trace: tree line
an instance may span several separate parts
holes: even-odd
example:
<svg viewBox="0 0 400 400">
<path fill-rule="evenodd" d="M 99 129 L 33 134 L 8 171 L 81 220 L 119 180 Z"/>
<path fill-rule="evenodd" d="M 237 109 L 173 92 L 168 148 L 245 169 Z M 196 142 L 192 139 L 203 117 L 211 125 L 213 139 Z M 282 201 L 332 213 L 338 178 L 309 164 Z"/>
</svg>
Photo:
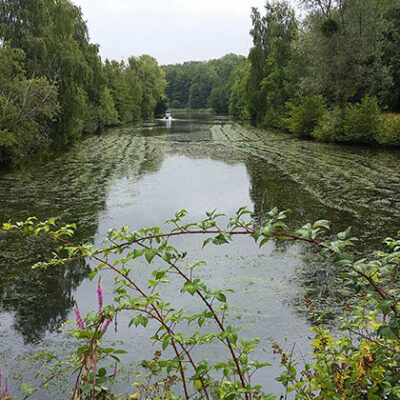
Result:
<svg viewBox="0 0 400 400">
<path fill-rule="evenodd" d="M 13 159 L 29 154 L 52 143 L 66 143 L 86 133 L 95 132 L 106 126 L 116 125 L 153 117 L 157 105 L 164 105 L 164 92 L 166 85 L 165 75 L 155 59 L 147 55 L 129 58 L 127 62 L 114 60 L 102 62 L 97 45 L 90 42 L 88 30 L 80 9 L 68 0 L 7 0 L 0 3 L 0 163 L 8 163 Z"/>
<path fill-rule="evenodd" d="M 245 61 L 245 57 L 233 54 L 228 54 L 221 58 L 202 62 L 195 61 L 191 61 L 180 64 L 167 65 L 162 67 L 165 72 L 168 84 L 166 91 L 170 106 L 174 108 L 182 108 L 201 109 L 212 108 L 218 113 L 228 113 L 230 95 L 236 68 Z"/>
<path fill-rule="evenodd" d="M 263 12 L 254 7 L 251 12 L 253 45 L 246 60 L 237 56 L 238 61 L 225 81 L 212 84 L 212 63 L 224 64 L 225 58 L 207 63 L 190 63 L 164 67 L 169 85 L 167 93 L 174 106 L 200 108 L 194 97 L 199 90 L 202 94 L 201 107 L 212 107 L 218 112 L 227 112 L 240 119 L 252 121 L 255 125 L 285 129 L 302 136 L 308 136 L 327 141 L 374 143 L 400 145 L 400 117 L 396 115 L 400 110 L 400 0 L 299 0 L 298 4 L 304 11 L 302 18 L 298 18 L 292 5 L 286 0 L 267 1 Z M 217 98 L 220 92 L 229 97 L 222 108 L 214 105 L 212 91 Z"/>
</svg>

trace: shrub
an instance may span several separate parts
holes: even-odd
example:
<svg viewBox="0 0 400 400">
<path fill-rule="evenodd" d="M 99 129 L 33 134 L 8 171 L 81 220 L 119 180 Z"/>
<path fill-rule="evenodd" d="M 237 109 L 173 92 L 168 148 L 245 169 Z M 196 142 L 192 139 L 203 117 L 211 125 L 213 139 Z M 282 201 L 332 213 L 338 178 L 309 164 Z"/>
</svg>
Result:
<svg viewBox="0 0 400 400">
<path fill-rule="evenodd" d="M 224 316 L 229 309 L 227 296 L 229 289 L 211 289 L 196 271 L 205 263 L 201 261 L 187 265 L 186 255 L 171 246 L 169 239 L 178 235 L 208 235 L 203 244 L 225 245 L 232 242 L 234 236 L 250 235 L 260 247 L 273 239 L 308 243 L 321 251 L 321 257 L 326 258 L 342 269 L 343 284 L 360 290 L 353 307 L 344 302 L 344 317 L 339 325 L 340 332 L 331 332 L 323 326 L 322 316 L 317 315 L 312 300 L 306 301 L 313 321 L 312 360 L 299 363 L 277 344 L 273 345 L 274 352 L 280 356 L 283 371 L 277 379 L 286 389 L 280 398 L 291 396 L 297 400 L 333 400 L 337 399 L 360 400 L 400 399 L 400 393 L 400 237 L 384 240 L 385 249 L 360 259 L 358 253 L 350 250 L 358 239 L 352 237 L 349 229 L 334 236 L 330 231 L 330 223 L 325 220 L 309 223 L 290 233 L 285 222 L 286 213 L 274 209 L 269 212 L 267 220 L 259 226 L 249 217 L 250 211 L 243 207 L 230 219 L 212 210 L 203 221 L 187 223 L 185 210 L 177 212 L 174 218 L 166 222 L 173 227 L 165 233 L 156 227 L 131 231 L 127 228 L 109 230 L 104 249 L 85 244 L 77 245 L 70 241 L 76 229 L 75 223 L 55 230 L 55 219 L 40 223 L 34 218 L 14 224 L 8 222 L 0 225 L 0 233 L 42 235 L 57 241 L 62 245 L 62 253 L 50 261 L 36 264 L 36 268 L 54 267 L 78 259 L 89 258 L 98 263 L 90 275 L 93 280 L 102 269 L 115 273 L 113 303 L 105 305 L 100 278 L 97 284 L 98 310 L 82 316 L 76 304 L 76 327 L 71 334 L 80 341 L 76 356 L 66 363 L 58 363 L 39 387 L 27 387 L 26 399 L 68 370 L 76 374 L 72 398 L 78 400 L 93 400 L 116 399 L 106 387 L 117 375 L 106 373 L 107 359 L 120 362 L 118 356 L 126 351 L 102 346 L 102 340 L 108 328 L 121 312 L 132 314 L 129 326 L 147 327 L 148 336 L 158 348 L 152 360 L 143 361 L 142 365 L 159 376 L 145 377 L 143 384 L 134 382 L 135 392 L 129 399 L 189 400 L 193 398 L 212 400 L 276 400 L 277 396 L 262 392 L 262 387 L 251 382 L 252 375 L 261 368 L 271 365 L 254 359 L 259 338 L 241 338 L 238 327 L 231 326 Z M 180 296 L 190 296 L 202 304 L 202 312 L 192 315 L 182 308 L 174 308 L 168 297 L 169 290 L 162 290 L 173 278 L 180 282 Z M 201 360 L 202 346 L 213 343 L 221 345 L 217 363 Z M 141 259 L 154 267 L 149 269 L 148 281 L 135 269 Z M 189 323 L 196 323 L 195 333 L 185 334 L 179 329 Z M 8 385 L 3 389 L 0 381 L 0 399 L 9 400 Z M 180 398 L 169 391 L 173 385 L 181 385 Z M 61 257 L 64 250 L 68 258 Z M 158 379 L 154 385 L 150 379 Z"/>
<path fill-rule="evenodd" d="M 378 138 L 379 144 L 387 145 L 400 146 L 400 115 L 392 114 L 382 114 L 382 129 Z"/>
<path fill-rule="evenodd" d="M 288 117 L 286 121 L 289 131 L 300 136 L 310 136 L 315 128 L 319 123 L 326 110 L 326 106 L 323 97 L 320 95 L 305 97 L 300 105 L 295 105 L 292 103 L 287 103 L 287 107 L 289 108 Z"/>
<path fill-rule="evenodd" d="M 338 106 L 332 110 L 326 112 L 323 116 L 320 122 L 317 126 L 312 133 L 312 136 L 319 140 L 323 141 L 332 142 L 343 141 L 344 134 L 343 123 L 343 111 Z"/>
<path fill-rule="evenodd" d="M 358 143 L 373 143 L 378 141 L 382 127 L 381 118 L 381 114 L 376 97 L 371 97 L 367 96 L 360 103 L 350 104 L 345 108 L 344 123 L 344 132 L 343 141 Z"/>
</svg>

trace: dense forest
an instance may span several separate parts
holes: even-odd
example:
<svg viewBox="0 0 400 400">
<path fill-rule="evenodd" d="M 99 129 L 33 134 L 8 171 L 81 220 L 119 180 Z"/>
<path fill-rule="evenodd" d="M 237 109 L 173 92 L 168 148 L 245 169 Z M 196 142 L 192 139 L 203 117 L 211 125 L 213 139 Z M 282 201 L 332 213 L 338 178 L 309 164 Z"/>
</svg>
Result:
<svg viewBox="0 0 400 400">
<path fill-rule="evenodd" d="M 6 163 L 54 143 L 67 143 L 87 132 L 96 132 L 104 127 L 151 118 L 164 112 L 168 103 L 173 108 L 212 109 L 219 114 L 229 114 L 241 120 L 247 120 L 256 125 L 287 130 L 300 136 L 330 141 L 400 145 L 400 84 L 400 0 L 298 0 L 303 12 L 301 20 L 296 16 L 295 9 L 285 0 L 267 1 L 264 11 L 253 8 L 251 12 L 253 45 L 247 57 L 229 54 L 219 59 L 202 62 L 188 62 L 160 67 L 155 59 L 149 56 L 131 57 L 126 61 L 101 60 L 98 45 L 90 42 L 88 30 L 80 9 L 68 0 L 9 0 L 0 3 L 0 163 Z"/>
<path fill-rule="evenodd" d="M 214 108 L 216 112 L 228 112 L 239 119 L 252 121 L 255 125 L 285 129 L 301 136 L 311 136 L 320 140 L 331 141 L 400 145 L 400 117 L 394 114 L 400 111 L 400 2 L 396 0 L 302 0 L 298 3 L 306 13 L 301 20 L 297 18 L 293 7 L 286 1 L 267 1 L 264 13 L 254 7 L 251 12 L 253 45 L 247 59 L 228 55 L 219 60 L 200 63 L 164 66 L 169 84 L 167 93 L 173 107 Z M 222 70 L 230 73 L 218 74 L 217 65 L 222 66 Z M 221 82 L 221 76 L 226 79 Z"/>
<path fill-rule="evenodd" d="M 88 30 L 80 9 L 67 0 L 8 0 L 0 3 L 0 163 L 8 162 L 14 158 L 23 156 L 52 143 L 66 143 L 86 132 L 94 132 L 106 126 L 126 123 L 152 117 L 159 101 L 163 102 L 166 80 L 163 72 L 154 58 L 146 55 L 137 58 L 131 57 L 127 62 L 106 60 L 104 64 L 99 55 L 98 45 L 92 44 L 89 39 Z"/>
<path fill-rule="evenodd" d="M 241 64 L 245 62 L 245 57 L 232 54 L 228 54 L 219 59 L 202 62 L 186 62 L 182 64 L 168 65 L 161 67 L 164 69 L 168 83 L 166 94 L 170 102 L 171 107 L 176 108 L 184 108 L 199 109 L 212 108 L 218 113 L 223 113 L 227 114 L 229 110 L 229 101 L 236 69 Z"/>
</svg>

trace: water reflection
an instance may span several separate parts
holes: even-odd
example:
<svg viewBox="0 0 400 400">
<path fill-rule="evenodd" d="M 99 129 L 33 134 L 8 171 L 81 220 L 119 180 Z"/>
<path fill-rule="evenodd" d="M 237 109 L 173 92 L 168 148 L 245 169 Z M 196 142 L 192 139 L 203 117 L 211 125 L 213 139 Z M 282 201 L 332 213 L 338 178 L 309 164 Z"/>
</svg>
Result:
<svg viewBox="0 0 400 400">
<path fill-rule="evenodd" d="M 129 175 L 139 179 L 143 175 L 156 172 L 165 156 L 165 146 L 151 139 L 151 133 L 148 137 L 132 136 L 131 129 L 123 128 L 109 135 L 86 138 L 83 144 L 77 144 L 67 152 L 58 154 L 57 158 L 49 158 L 44 163 L 40 160 L 33 161 L 27 169 L 6 173 L 0 176 L 0 187 L 5 188 L 0 193 L 0 221 L 14 220 L 23 220 L 30 216 L 37 216 L 40 220 L 56 216 L 60 224 L 76 221 L 78 225 L 78 233 L 75 240 L 88 242 L 92 241 L 97 230 L 99 215 L 105 207 L 105 197 L 111 183 L 116 179 Z M 45 271 L 32 270 L 31 266 L 38 261 L 50 258 L 57 246 L 50 241 L 42 238 L 12 237 L 4 234 L 0 239 L 0 268 L 2 276 L 0 283 L 0 299 L 2 310 L 15 312 L 15 329 L 22 334 L 26 342 L 33 342 L 42 339 L 45 333 L 57 330 L 68 314 L 74 303 L 73 292 L 91 271 L 87 265 L 79 263 L 56 269 L 49 269 Z M 150 133 L 152 126 L 145 126 L 146 132 Z"/>
</svg>

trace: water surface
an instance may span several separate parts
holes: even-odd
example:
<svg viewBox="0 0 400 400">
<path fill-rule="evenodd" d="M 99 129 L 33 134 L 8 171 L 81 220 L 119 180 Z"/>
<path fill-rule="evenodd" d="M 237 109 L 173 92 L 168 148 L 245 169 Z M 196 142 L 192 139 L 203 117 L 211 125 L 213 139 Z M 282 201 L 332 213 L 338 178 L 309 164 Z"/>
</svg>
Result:
<svg viewBox="0 0 400 400">
<path fill-rule="evenodd" d="M 14 171 L 0 171 L 0 221 L 21 220 L 33 215 L 41 219 L 57 216 L 60 224 L 76 222 L 79 229 L 75 240 L 100 244 L 109 228 L 130 225 L 135 228 L 160 225 L 178 210 L 185 207 L 193 220 L 203 219 L 204 211 L 216 208 L 229 215 L 243 205 L 253 210 L 255 218 L 261 220 L 273 206 L 293 210 L 288 223 L 293 227 L 322 218 L 331 220 L 335 231 L 341 231 L 351 225 L 355 234 L 363 239 L 357 250 L 366 252 L 379 245 L 382 238 L 395 234 L 400 226 L 400 174 L 397 151 L 392 150 L 320 144 L 297 139 L 283 133 L 269 132 L 241 126 L 222 118 L 194 114 L 174 120 L 169 127 L 165 121 L 130 125 L 85 138 L 68 149 L 30 160 L 26 166 Z M 289 349 L 296 343 L 306 357 L 309 323 L 303 309 L 303 297 L 310 296 L 322 308 L 338 305 L 344 296 L 341 290 L 339 274 L 334 268 L 314 263 L 307 246 L 268 245 L 260 251 L 249 238 L 238 239 L 229 247 L 201 249 L 201 239 L 190 237 L 175 241 L 179 248 L 189 250 L 191 259 L 205 259 L 209 263 L 199 273 L 211 287 L 229 287 L 235 291 L 228 296 L 232 307 L 228 319 L 243 328 L 243 335 L 261 337 L 263 341 L 257 355 L 260 360 L 273 361 L 269 343 L 275 339 Z M 93 264 L 80 263 L 41 271 L 30 269 L 33 264 L 50 256 L 55 246 L 46 239 L 4 236 L 0 237 L 0 363 L 11 378 L 32 377 L 37 366 L 32 354 L 40 350 L 55 351 L 62 357 L 73 344 L 66 333 L 58 330 L 67 319 L 74 319 L 72 310 L 76 301 L 85 312 L 95 307 L 95 283 L 87 279 Z M 153 348 L 147 340 L 148 331 L 127 329 L 127 317 L 121 317 L 119 333 L 108 333 L 108 340 L 121 342 L 130 352 L 125 361 L 130 365 L 121 376 L 136 368 L 140 360 L 152 358 Z M 192 297 L 179 295 L 179 282 L 171 282 L 171 288 L 164 294 L 177 306 L 195 312 L 199 306 Z M 256 378 L 269 391 L 280 392 L 280 385 L 273 380 L 279 370 L 276 366 L 266 370 Z M 103 273 L 106 301 L 112 301 L 112 275 Z M 149 272 L 148 266 L 139 265 L 135 276 L 139 282 L 144 282 Z M 212 348 L 204 355 L 212 360 L 220 358 L 219 348 Z M 129 389 L 129 377 L 119 388 Z M 53 398 L 51 394 L 42 393 L 37 398 Z M 333 319 L 341 309 L 332 307 Z"/>
</svg>

